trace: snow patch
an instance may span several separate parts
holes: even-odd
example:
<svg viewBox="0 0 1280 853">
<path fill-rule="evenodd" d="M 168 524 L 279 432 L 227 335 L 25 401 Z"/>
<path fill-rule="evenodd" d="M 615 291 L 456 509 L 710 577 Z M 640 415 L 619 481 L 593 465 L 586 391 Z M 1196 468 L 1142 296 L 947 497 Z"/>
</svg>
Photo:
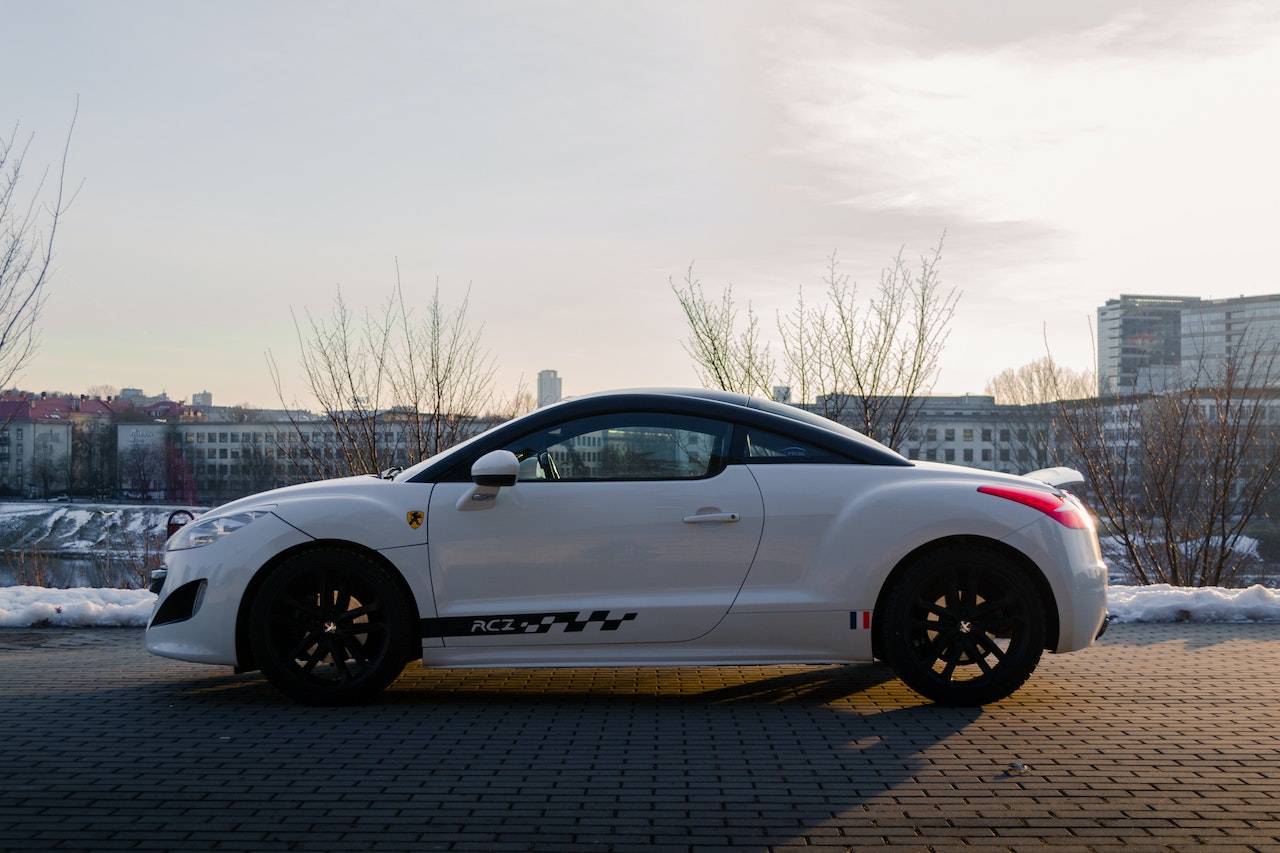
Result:
<svg viewBox="0 0 1280 853">
<path fill-rule="evenodd" d="M 1257 585 L 1245 589 L 1193 588 L 1153 585 L 1149 586 L 1111 586 L 1108 595 L 1109 611 L 1116 622 L 1280 622 L 1280 591 Z M 59 627 L 145 627 L 157 596 L 146 590 L 97 589 L 89 588 L 59 589 L 25 586 L 0 587 L 0 628 Z"/>
</svg>

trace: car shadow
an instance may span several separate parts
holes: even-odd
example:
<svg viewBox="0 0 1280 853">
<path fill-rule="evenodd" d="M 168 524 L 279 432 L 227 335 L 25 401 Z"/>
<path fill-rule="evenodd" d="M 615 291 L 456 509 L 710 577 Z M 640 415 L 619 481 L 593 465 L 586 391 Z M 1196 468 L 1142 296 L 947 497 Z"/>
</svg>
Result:
<svg viewBox="0 0 1280 853">
<path fill-rule="evenodd" d="M 389 825 L 414 828 L 418 845 L 435 843 L 493 849 L 494 820 L 527 840 L 527 850 L 554 850 L 567 832 L 584 847 L 800 846 L 847 829 L 852 836 L 867 828 L 866 808 L 937 782 L 938 773 L 958 773 L 971 782 L 977 772 L 939 760 L 938 750 L 983 717 L 984 709 L 936 707 L 910 692 L 882 665 L 439 671 L 413 664 L 391 688 L 363 707 L 306 707 L 285 698 L 256 673 L 232 674 L 187 664 L 125 655 L 119 672 L 107 666 L 87 681 L 11 695 L 4 702 L 32 743 L 51 744 L 58 714 L 73 722 L 75 735 L 53 749 L 31 749 L 13 775 L 14 790 L 37 792 L 50 821 L 86 807 L 139 811 L 151 832 L 181 832 L 191 850 L 251 832 L 264 850 L 285 843 L 318 850 L 333 842 L 331 813 L 342 815 L 344 842 L 376 848 Z M 213 825 L 192 824 L 189 805 L 217 809 Z M 1002 786 L 1000 755 L 991 755 L 985 784 Z M 145 794 L 119 784 L 122 772 L 145 781 Z M 47 812 L 50 785 L 60 805 Z M 71 653 L 58 665 L 82 665 Z"/>
</svg>

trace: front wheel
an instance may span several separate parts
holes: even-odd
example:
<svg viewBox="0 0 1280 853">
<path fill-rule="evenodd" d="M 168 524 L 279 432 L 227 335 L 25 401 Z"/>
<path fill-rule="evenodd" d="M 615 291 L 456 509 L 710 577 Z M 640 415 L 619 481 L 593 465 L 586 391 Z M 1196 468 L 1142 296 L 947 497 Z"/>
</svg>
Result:
<svg viewBox="0 0 1280 853">
<path fill-rule="evenodd" d="M 249 615 L 249 636 L 255 661 L 270 682 L 289 697 L 308 704 L 341 705 L 359 702 L 382 690 L 400 674 L 406 662 L 412 619 L 409 606 L 387 569 L 363 555 L 337 548 L 298 553 L 273 569 L 256 594 Z"/>
<path fill-rule="evenodd" d="M 889 591 L 876 621 L 881 655 L 902 681 L 914 690 L 939 704 L 969 706 L 986 704 L 1008 697 L 1029 678 L 1039 661 L 1046 640 L 1045 613 L 1042 595 L 1020 566 L 1001 553 L 967 545 L 925 555 L 906 568 Z"/>
</svg>

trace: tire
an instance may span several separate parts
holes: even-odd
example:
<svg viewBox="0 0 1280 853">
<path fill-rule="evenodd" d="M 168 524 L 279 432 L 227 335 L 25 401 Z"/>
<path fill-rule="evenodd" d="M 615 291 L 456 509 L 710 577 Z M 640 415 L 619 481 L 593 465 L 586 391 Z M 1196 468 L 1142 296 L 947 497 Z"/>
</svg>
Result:
<svg viewBox="0 0 1280 853">
<path fill-rule="evenodd" d="M 976 706 L 1004 699 L 1024 684 L 1037 666 L 1045 645 L 1046 621 L 1043 597 L 1023 569 L 1011 559 L 993 550 L 963 545 L 925 555 L 908 566 L 894 582 L 875 621 L 879 632 L 879 646 L 883 659 L 911 689 L 941 705 Z"/>
<path fill-rule="evenodd" d="M 410 606 L 386 568 L 358 553 L 337 549 L 323 549 L 296 554 L 273 569 L 255 595 L 249 614 L 249 636 L 254 659 L 270 683 L 293 700 L 312 705 L 344 705 L 362 702 L 385 688 L 401 673 L 407 661 L 413 621 Z"/>
</svg>

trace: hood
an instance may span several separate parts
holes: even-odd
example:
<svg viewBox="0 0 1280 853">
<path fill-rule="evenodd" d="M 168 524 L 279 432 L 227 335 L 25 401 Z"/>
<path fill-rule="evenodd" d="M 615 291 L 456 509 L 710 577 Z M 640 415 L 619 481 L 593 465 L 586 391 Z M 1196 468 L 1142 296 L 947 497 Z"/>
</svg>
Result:
<svg viewBox="0 0 1280 853">
<path fill-rule="evenodd" d="M 386 487 L 389 482 L 372 475 L 359 475 L 315 481 L 287 486 L 246 496 L 216 507 L 207 514 L 222 515 L 239 511 L 290 503 L 296 500 L 341 495 L 359 496 Z"/>
</svg>

